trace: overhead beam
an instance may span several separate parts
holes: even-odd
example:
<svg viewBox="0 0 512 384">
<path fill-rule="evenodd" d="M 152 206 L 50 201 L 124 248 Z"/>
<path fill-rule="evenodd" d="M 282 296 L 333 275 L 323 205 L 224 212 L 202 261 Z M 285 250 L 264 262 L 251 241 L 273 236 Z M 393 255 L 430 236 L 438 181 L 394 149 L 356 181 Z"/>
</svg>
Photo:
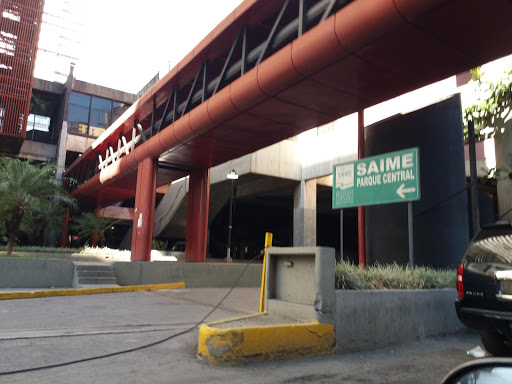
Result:
<svg viewBox="0 0 512 384">
<path fill-rule="evenodd" d="M 132 221 L 134 216 L 134 208 L 123 207 L 115 206 L 109 206 L 99 210 L 98 215 L 102 217 L 118 220 L 128 221 Z"/>
<path fill-rule="evenodd" d="M 289 7 L 289 0 L 285 0 L 267 39 L 263 42 L 249 51 L 248 37 L 249 31 L 246 25 L 240 28 L 240 34 L 242 38 L 242 48 L 240 58 L 224 71 L 224 83 L 227 84 L 242 75 L 252 66 L 257 65 L 285 42 L 291 41 L 297 37 L 300 30 L 305 31 L 309 26 L 319 22 L 322 16 L 326 14 L 327 8 L 331 8 L 328 13 L 350 2 L 339 0 L 321 0 L 306 10 L 305 4 L 300 8 L 295 18 L 286 25 L 279 28 L 284 14 Z M 134 123 L 140 133 L 136 140 L 132 140 L 132 144 L 137 145 L 153 135 L 155 128 L 159 133 L 170 122 L 174 122 L 197 104 L 204 101 L 215 92 L 221 78 L 222 73 L 208 81 L 207 63 L 203 61 L 192 83 L 189 94 L 186 100 L 178 105 L 178 93 L 180 88 L 187 87 L 190 83 L 174 87 L 167 101 L 166 107 L 159 123 L 156 122 L 155 115 L 159 107 L 158 104 L 151 108 L 151 121 L 146 129 Z M 203 86 L 196 92 L 196 86 L 202 74 Z M 72 170 L 76 165 L 72 164 L 67 175 L 73 177 Z M 143 122 L 147 116 L 141 115 L 137 118 Z M 171 99 L 173 103 L 173 110 L 168 110 Z M 93 174 L 97 173 L 98 168 L 96 166 Z"/>
</svg>

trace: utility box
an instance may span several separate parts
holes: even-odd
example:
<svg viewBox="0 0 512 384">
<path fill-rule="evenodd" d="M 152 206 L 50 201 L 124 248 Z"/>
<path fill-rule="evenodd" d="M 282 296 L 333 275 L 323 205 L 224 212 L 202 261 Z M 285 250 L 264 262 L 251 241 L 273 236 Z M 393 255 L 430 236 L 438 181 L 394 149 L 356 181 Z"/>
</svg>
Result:
<svg viewBox="0 0 512 384">
<path fill-rule="evenodd" d="M 268 248 L 267 253 L 265 277 L 265 309 L 270 314 L 305 321 L 312 321 L 316 320 L 322 323 L 334 324 L 336 309 L 335 280 L 335 253 L 333 248 L 321 247 L 291 247 L 287 248 Z"/>
</svg>

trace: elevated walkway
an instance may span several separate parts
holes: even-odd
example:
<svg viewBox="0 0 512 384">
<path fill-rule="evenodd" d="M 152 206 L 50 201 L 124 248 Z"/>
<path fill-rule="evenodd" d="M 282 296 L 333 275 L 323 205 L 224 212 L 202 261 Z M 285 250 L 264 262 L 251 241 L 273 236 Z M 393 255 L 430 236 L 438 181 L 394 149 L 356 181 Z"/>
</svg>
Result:
<svg viewBox="0 0 512 384">
<path fill-rule="evenodd" d="M 79 200 L 81 207 L 93 209 L 135 197 L 137 224 L 132 245 L 132 260 L 149 260 L 153 234 L 155 189 L 190 174 L 186 235 L 187 239 L 186 260 L 202 262 L 206 256 L 211 168 L 352 113 L 506 55 L 512 53 L 512 24 L 507 20 L 512 11 L 511 1 L 445 0 L 361 0 L 355 1 L 313 0 L 305 2 L 245 0 L 172 70 L 135 103 L 67 169 L 65 175 L 79 180 L 72 195 Z M 489 41 L 488 36 L 501 36 Z"/>
</svg>

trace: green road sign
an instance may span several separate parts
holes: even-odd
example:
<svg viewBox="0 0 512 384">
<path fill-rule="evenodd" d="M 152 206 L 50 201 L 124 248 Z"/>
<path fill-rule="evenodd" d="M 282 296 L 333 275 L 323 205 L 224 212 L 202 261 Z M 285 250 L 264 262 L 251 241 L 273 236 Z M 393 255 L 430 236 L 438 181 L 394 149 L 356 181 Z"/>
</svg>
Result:
<svg viewBox="0 0 512 384">
<path fill-rule="evenodd" d="M 411 201 L 420 199 L 419 180 L 419 171 L 418 148 L 403 150 L 366 158 L 353 162 L 335 165 L 333 171 L 333 192 L 332 205 L 333 209 Z"/>
</svg>

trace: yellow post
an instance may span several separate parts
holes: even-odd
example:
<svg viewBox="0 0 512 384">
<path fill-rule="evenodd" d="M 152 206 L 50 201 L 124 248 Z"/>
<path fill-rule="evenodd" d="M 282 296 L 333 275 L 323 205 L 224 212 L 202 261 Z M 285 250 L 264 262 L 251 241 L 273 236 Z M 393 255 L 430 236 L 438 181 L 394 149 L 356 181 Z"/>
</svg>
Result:
<svg viewBox="0 0 512 384">
<path fill-rule="evenodd" d="M 266 232 L 265 237 L 264 253 L 263 264 L 262 276 L 261 285 L 260 306 L 259 312 L 261 313 L 265 312 L 264 296 L 265 294 L 265 278 L 266 262 L 267 248 L 272 247 L 272 243 L 273 235 L 272 233 Z"/>
</svg>

